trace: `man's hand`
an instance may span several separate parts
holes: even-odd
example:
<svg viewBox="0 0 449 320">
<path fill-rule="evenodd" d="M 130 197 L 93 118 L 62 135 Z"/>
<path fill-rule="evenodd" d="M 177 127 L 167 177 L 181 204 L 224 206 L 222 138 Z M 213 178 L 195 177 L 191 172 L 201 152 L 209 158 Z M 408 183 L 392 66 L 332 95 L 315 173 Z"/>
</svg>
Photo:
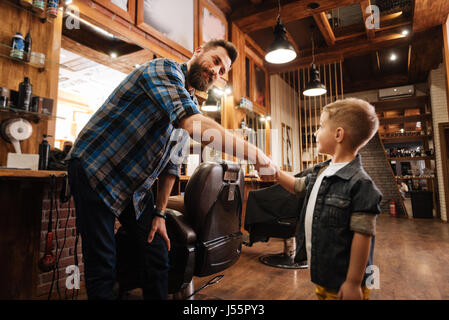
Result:
<svg viewBox="0 0 449 320">
<path fill-rule="evenodd" d="M 355 283 L 353 282 L 345 281 L 340 288 L 339 292 L 338 293 L 338 299 L 341 300 L 363 300 L 363 293 L 360 284 Z"/>
<path fill-rule="evenodd" d="M 166 230 L 165 219 L 157 216 L 153 218 L 152 225 L 148 238 L 148 243 L 150 243 L 154 240 L 154 235 L 157 233 L 163 238 L 166 243 L 169 252 L 170 250 L 170 240 L 169 238 Z"/>
</svg>

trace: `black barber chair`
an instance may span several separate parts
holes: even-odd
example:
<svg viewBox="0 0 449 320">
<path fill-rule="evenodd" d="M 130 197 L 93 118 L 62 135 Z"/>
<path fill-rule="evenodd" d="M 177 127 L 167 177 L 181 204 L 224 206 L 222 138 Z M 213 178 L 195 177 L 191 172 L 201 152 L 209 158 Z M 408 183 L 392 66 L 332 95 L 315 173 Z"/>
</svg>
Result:
<svg viewBox="0 0 449 320">
<path fill-rule="evenodd" d="M 275 267 L 291 269 L 300 269 L 307 268 L 307 260 L 305 248 L 296 248 L 296 234 L 304 198 L 291 194 L 278 184 L 269 187 L 249 192 L 247 203 L 244 228 L 249 232 L 249 247 L 258 241 L 267 242 L 271 237 L 284 239 L 284 249 L 282 253 L 265 255 L 258 259 L 264 264 Z M 294 176 L 301 177 L 311 173 L 311 168 Z"/>
<path fill-rule="evenodd" d="M 167 216 L 166 225 L 171 244 L 169 255 L 170 268 L 169 273 L 169 294 L 174 294 L 175 298 L 184 299 L 190 298 L 200 290 L 194 291 L 193 276 L 203 277 L 211 275 L 227 269 L 239 259 L 241 251 L 242 237 L 240 230 L 244 180 L 244 173 L 236 163 L 215 163 L 209 162 L 200 164 L 188 181 L 184 196 L 170 197 L 166 212 Z M 117 268 L 117 279 L 121 292 L 139 287 L 138 280 L 130 269 L 126 256 L 123 252 L 118 255 Z M 219 281 L 224 276 L 220 275 L 209 281 L 206 285 Z M 124 240 L 122 235 L 117 238 L 119 248 L 119 242 Z"/>
</svg>

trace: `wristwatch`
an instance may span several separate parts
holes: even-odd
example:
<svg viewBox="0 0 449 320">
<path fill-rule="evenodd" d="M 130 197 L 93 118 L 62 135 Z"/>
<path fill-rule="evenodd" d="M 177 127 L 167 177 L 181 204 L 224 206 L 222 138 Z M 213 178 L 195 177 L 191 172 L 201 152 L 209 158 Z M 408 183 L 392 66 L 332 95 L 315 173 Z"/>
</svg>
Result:
<svg viewBox="0 0 449 320">
<path fill-rule="evenodd" d="M 162 218 L 166 219 L 166 217 L 165 212 L 161 210 L 155 209 L 154 211 L 154 215 Z"/>
</svg>

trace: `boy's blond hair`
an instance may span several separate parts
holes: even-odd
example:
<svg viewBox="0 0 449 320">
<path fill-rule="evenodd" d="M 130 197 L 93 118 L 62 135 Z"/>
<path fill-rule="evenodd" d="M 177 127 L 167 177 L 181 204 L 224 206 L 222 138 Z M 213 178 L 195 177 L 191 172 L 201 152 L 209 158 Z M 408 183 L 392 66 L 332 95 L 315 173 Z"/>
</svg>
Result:
<svg viewBox="0 0 449 320">
<path fill-rule="evenodd" d="M 325 106 L 322 112 L 327 112 L 329 121 L 335 126 L 342 127 L 345 131 L 345 137 L 348 138 L 349 146 L 355 150 L 357 150 L 364 146 L 374 135 L 378 131 L 379 121 L 375 109 L 371 104 L 363 100 L 355 98 L 346 98 L 348 99 L 338 100 Z"/>
</svg>

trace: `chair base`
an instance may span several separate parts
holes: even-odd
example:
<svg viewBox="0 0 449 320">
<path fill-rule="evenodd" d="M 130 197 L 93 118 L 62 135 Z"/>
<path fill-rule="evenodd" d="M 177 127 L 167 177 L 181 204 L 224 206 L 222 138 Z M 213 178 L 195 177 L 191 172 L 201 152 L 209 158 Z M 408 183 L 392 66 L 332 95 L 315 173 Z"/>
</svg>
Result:
<svg viewBox="0 0 449 320">
<path fill-rule="evenodd" d="M 286 256 L 283 252 L 279 254 L 265 255 L 260 257 L 259 259 L 263 264 L 274 267 L 286 269 L 304 269 L 308 268 L 308 266 L 307 261 L 296 262 L 290 256 Z"/>
<path fill-rule="evenodd" d="M 266 265 L 279 268 L 290 269 L 305 269 L 309 267 L 306 261 L 295 262 L 296 244 L 296 237 L 291 237 L 284 239 L 284 252 L 279 254 L 273 254 L 261 256 L 259 260 Z"/>
</svg>

